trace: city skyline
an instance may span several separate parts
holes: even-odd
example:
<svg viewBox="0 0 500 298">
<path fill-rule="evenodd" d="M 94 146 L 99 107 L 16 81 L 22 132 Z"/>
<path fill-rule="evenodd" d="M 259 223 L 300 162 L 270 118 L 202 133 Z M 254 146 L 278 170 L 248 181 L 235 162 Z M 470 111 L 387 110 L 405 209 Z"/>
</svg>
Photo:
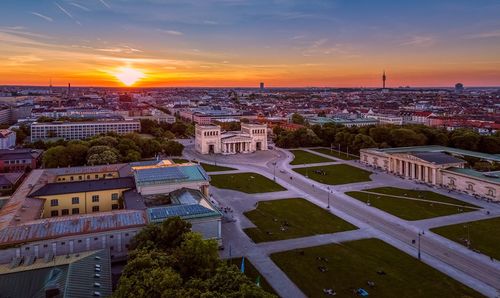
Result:
<svg viewBox="0 0 500 298">
<path fill-rule="evenodd" d="M 387 72 L 387 87 L 411 86 L 416 87 L 450 87 L 459 82 L 467 86 L 500 86 L 500 23 L 495 16 L 500 12 L 500 4 L 496 1 L 439 1 L 409 1 L 402 3 L 391 1 L 315 1 L 309 2 L 287 0 L 263 1 L 227 0 L 193 1 L 158 1 L 93 0 L 89 1 L 38 1 L 7 1 L 3 4 L 0 25 L 0 85 L 52 85 L 92 86 L 117 87 L 131 84 L 137 87 L 258 87 L 259 82 L 265 82 L 266 87 L 381 87 L 383 70 Z"/>
</svg>

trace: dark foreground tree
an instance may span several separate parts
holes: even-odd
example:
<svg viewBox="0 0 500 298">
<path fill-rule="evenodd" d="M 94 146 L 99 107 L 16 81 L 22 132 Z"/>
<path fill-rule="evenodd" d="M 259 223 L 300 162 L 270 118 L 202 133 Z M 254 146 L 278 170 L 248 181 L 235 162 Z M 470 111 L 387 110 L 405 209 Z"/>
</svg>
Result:
<svg viewBox="0 0 500 298">
<path fill-rule="evenodd" d="M 217 249 L 217 242 L 213 240 L 203 240 L 201 234 L 190 232 L 191 224 L 178 218 L 171 218 L 160 224 L 147 226 L 133 238 L 129 260 L 122 273 L 117 290 L 113 293 L 114 297 L 200 297 L 240 297 L 244 298 L 275 297 L 260 288 L 250 280 L 234 265 L 230 265 L 219 259 Z"/>
</svg>

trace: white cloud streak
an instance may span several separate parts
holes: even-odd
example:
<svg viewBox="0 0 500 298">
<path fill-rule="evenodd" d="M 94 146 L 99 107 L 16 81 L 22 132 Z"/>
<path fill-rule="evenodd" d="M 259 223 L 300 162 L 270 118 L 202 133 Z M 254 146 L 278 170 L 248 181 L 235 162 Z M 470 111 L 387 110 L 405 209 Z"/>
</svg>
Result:
<svg viewBox="0 0 500 298">
<path fill-rule="evenodd" d="M 47 16 L 37 12 L 31 12 L 31 14 L 43 19 L 49 22 L 53 22 L 53 18 Z"/>
</svg>

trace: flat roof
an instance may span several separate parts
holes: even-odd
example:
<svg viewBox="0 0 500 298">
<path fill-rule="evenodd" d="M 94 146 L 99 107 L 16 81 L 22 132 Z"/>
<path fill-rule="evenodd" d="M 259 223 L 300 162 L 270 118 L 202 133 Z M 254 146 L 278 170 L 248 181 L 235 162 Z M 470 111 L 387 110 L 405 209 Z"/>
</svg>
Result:
<svg viewBox="0 0 500 298">
<path fill-rule="evenodd" d="M 462 168 L 452 167 L 445 170 L 455 173 L 460 174 L 462 174 L 484 180 L 490 181 L 495 183 L 500 184 L 500 173 L 496 172 L 487 172 L 489 173 L 481 172 L 472 169 Z"/>
<path fill-rule="evenodd" d="M 372 150 L 376 150 L 380 152 L 391 153 L 428 152 L 445 152 L 461 156 L 469 156 L 493 161 L 500 162 L 500 155 L 496 154 L 490 154 L 461 149 L 436 145 L 429 145 L 427 146 L 421 146 L 403 147 L 385 148 L 379 149 L 375 148 Z"/>
<path fill-rule="evenodd" d="M 135 184 L 132 177 L 123 177 L 119 178 L 102 179 L 82 181 L 70 182 L 65 182 L 49 183 L 43 186 L 30 194 L 30 197 L 36 197 L 54 195 L 76 193 L 96 191 L 130 188 L 135 188 Z"/>
</svg>

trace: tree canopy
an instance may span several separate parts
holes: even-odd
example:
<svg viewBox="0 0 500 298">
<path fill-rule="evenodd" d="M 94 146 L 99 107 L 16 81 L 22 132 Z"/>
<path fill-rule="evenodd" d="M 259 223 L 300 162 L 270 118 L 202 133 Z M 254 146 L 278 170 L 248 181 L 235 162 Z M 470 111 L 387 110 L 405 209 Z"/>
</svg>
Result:
<svg viewBox="0 0 500 298">
<path fill-rule="evenodd" d="M 59 140 L 55 142 L 44 142 L 38 141 L 32 144 L 32 147 L 46 150 L 43 156 L 43 163 L 45 167 L 60 167 L 90 165 L 96 165 L 109 164 L 121 162 L 132 162 L 162 154 L 169 156 L 181 156 L 184 148 L 182 144 L 172 140 L 164 138 L 145 138 L 135 133 L 124 135 L 111 134 L 97 136 L 84 141 L 78 140 L 69 141 Z"/>
<path fill-rule="evenodd" d="M 191 225 L 177 217 L 169 219 L 158 225 L 150 225 L 139 232 L 134 238 L 131 244 L 130 258 L 122 273 L 117 289 L 113 294 L 114 297 L 227 297 L 275 297 L 260 288 L 251 281 L 233 265 L 229 265 L 218 257 L 217 242 L 213 240 L 204 240 L 201 235 L 190 231 Z"/>
</svg>

